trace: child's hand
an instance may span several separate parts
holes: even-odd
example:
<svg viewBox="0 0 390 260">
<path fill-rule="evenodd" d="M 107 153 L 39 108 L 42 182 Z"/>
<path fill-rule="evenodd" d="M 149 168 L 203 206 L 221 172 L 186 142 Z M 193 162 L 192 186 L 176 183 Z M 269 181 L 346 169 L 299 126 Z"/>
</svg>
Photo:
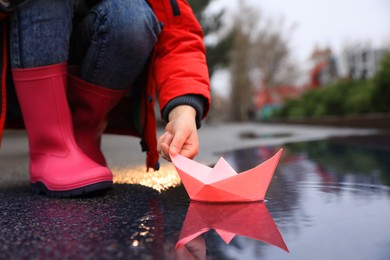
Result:
<svg viewBox="0 0 390 260">
<path fill-rule="evenodd" d="M 197 130 L 195 118 L 196 116 L 196 111 L 193 107 L 186 105 L 182 105 L 174 108 L 169 114 L 169 122 L 166 127 L 165 132 L 158 140 L 158 150 L 161 156 L 170 162 L 170 158 L 169 154 L 175 155 L 180 154 L 186 157 L 191 159 L 197 155 L 199 148 L 199 143 Z"/>
</svg>

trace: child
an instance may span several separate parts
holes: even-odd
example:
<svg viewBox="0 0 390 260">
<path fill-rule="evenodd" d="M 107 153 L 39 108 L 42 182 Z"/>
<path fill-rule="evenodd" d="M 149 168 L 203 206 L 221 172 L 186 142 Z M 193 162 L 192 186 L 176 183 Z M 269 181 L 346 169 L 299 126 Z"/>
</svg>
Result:
<svg viewBox="0 0 390 260">
<path fill-rule="evenodd" d="M 202 31 L 188 3 L 183 0 L 102 0 L 98 1 L 76 0 L 21 0 L 13 2 L 14 8 L 10 15 L 10 56 L 13 79 L 29 140 L 30 158 L 30 179 L 33 191 L 56 197 L 69 197 L 112 188 L 112 174 L 100 149 L 100 138 L 110 119 L 112 111 L 124 100 L 130 100 L 132 105 L 140 103 L 130 116 L 139 120 L 136 129 L 117 129 L 113 132 L 134 134 L 141 137 L 143 149 L 147 152 L 147 167 L 157 169 L 159 154 L 169 161 L 169 154 L 180 154 L 192 158 L 198 153 L 197 129 L 209 110 L 210 92 Z M 157 88 L 162 117 L 167 121 L 166 131 L 157 142 L 154 109 L 154 93 Z M 126 112 L 121 121 L 127 120 L 130 112 Z"/>
</svg>

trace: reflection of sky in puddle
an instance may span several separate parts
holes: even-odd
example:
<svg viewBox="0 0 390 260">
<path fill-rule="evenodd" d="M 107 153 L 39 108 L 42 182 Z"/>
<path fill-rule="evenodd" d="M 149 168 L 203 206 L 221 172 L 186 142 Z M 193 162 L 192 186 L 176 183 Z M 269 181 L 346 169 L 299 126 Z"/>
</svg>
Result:
<svg viewBox="0 0 390 260">
<path fill-rule="evenodd" d="M 206 246 L 208 256 L 213 259 L 390 259 L 390 238 L 389 233 L 390 203 L 390 150 L 385 146 L 367 146 L 359 140 L 346 143 L 339 140 L 301 143 L 285 145 L 283 154 L 267 193 L 265 205 L 290 252 L 238 232 L 241 224 L 248 224 L 253 220 L 243 220 L 234 227 L 234 220 L 225 231 L 236 234 L 228 245 L 214 229 L 223 229 L 216 224 L 200 229 L 210 231 L 200 234 Z M 176 254 L 175 247 L 185 226 L 186 215 L 191 209 L 190 202 L 173 169 L 168 168 L 158 173 L 146 173 L 142 167 L 115 172 L 115 189 L 100 197 L 77 199 L 49 199 L 42 196 L 31 196 L 26 186 L 0 190 L 1 201 L 0 206 L 0 251 L 3 259 L 51 259 L 55 258 L 110 259 L 174 259 Z M 224 158 L 239 172 L 252 168 L 273 155 L 281 147 L 261 147 L 225 153 Z M 219 217 L 223 214 L 209 209 L 212 214 L 205 217 Z M 252 224 L 242 230 L 251 231 Z M 224 213 L 234 214 L 225 209 Z M 273 226 L 269 224 L 264 230 Z"/>
</svg>

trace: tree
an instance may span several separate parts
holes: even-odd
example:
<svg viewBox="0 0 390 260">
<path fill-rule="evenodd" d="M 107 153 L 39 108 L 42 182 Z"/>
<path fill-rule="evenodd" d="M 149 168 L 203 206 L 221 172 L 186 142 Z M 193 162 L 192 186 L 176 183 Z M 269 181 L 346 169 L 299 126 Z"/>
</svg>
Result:
<svg viewBox="0 0 390 260">
<path fill-rule="evenodd" d="M 205 11 L 209 5 L 213 0 L 188 0 L 188 1 L 201 25 L 206 38 L 209 35 L 217 33 L 222 28 L 223 24 L 222 19 L 226 11 L 223 10 L 211 15 L 206 16 Z M 211 78 L 216 69 L 220 67 L 225 67 L 229 62 L 229 57 L 228 55 L 232 45 L 232 35 L 233 34 L 229 33 L 219 38 L 216 44 L 206 44 L 207 60 L 209 72 Z"/>
<path fill-rule="evenodd" d="M 239 1 L 238 15 L 234 16 L 233 43 L 233 47 L 231 51 L 231 63 L 230 63 L 232 83 L 231 98 L 231 116 L 234 121 L 248 121 L 250 112 L 253 111 L 253 100 L 254 88 L 259 81 L 265 87 L 271 87 L 286 84 L 290 84 L 297 78 L 297 70 L 292 64 L 290 54 L 288 35 L 284 29 L 284 23 L 281 22 L 277 23 L 271 19 L 266 20 L 260 11 L 246 5 L 244 0 Z"/>
<path fill-rule="evenodd" d="M 271 87 L 281 85 L 291 84 L 296 78 L 298 73 L 296 68 L 291 60 L 290 50 L 288 37 L 289 33 L 284 28 L 284 24 L 283 20 L 276 23 L 271 20 L 262 24 L 260 29 L 256 34 L 254 41 L 252 42 L 251 55 L 252 59 L 251 63 L 253 68 L 260 70 L 262 77 L 262 83 L 264 87 Z"/>
<path fill-rule="evenodd" d="M 235 20 L 233 32 L 233 45 L 231 55 L 231 77 L 232 81 L 231 98 L 231 119 L 235 121 L 247 121 L 249 118 L 249 114 L 251 107 L 252 85 L 249 76 L 250 66 L 249 68 L 250 52 L 249 50 L 250 46 L 250 35 L 253 18 L 249 16 L 236 15 Z M 239 1 L 239 14 L 246 13 L 246 7 Z"/>
</svg>

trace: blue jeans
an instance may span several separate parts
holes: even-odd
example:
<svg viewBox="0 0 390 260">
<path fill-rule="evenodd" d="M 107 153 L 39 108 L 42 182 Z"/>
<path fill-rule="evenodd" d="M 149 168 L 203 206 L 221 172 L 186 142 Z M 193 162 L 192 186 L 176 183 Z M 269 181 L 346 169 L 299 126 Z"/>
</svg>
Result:
<svg viewBox="0 0 390 260">
<path fill-rule="evenodd" d="M 161 29 L 157 18 L 145 0 L 102 0 L 92 7 L 87 7 L 84 0 L 19 0 L 17 7 L 11 18 L 10 42 L 11 58 L 11 67 L 16 68 L 29 68 L 55 64 L 64 62 L 80 66 L 80 77 L 86 81 L 104 87 L 112 89 L 124 89 L 131 86 L 144 68 L 148 60 Z"/>
</svg>

